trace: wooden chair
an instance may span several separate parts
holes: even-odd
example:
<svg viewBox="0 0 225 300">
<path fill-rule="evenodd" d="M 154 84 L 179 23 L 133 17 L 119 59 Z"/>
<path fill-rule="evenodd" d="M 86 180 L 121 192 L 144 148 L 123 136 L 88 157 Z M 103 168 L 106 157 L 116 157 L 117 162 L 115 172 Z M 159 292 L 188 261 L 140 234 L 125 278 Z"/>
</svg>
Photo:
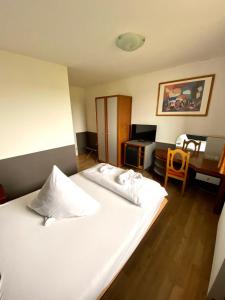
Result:
<svg viewBox="0 0 225 300">
<path fill-rule="evenodd" d="M 225 144 L 224 147 L 222 151 L 218 165 L 218 167 L 221 173 L 225 174 Z"/>
<path fill-rule="evenodd" d="M 196 153 L 199 153 L 201 144 L 201 141 L 198 142 L 194 140 L 184 140 L 183 143 L 182 150 L 187 151 L 188 149 L 188 145 L 192 143 L 194 144 L 194 151 L 192 152 Z"/>
<path fill-rule="evenodd" d="M 167 157 L 166 174 L 164 187 L 166 187 L 167 186 L 168 178 L 169 177 L 177 179 L 183 181 L 182 188 L 182 196 L 184 193 L 184 189 L 185 191 L 187 177 L 189 161 L 190 157 L 190 152 L 186 152 L 180 149 L 171 150 L 170 147 L 168 150 Z M 180 168 L 178 169 L 174 167 L 174 161 L 175 159 L 178 164 L 179 161 L 180 165 Z"/>
</svg>

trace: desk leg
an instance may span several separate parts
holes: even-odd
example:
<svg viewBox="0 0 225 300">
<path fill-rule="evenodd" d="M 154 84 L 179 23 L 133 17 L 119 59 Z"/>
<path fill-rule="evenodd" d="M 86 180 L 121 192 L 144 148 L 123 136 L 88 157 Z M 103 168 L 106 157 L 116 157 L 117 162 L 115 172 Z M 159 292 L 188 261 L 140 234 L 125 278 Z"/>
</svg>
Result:
<svg viewBox="0 0 225 300">
<path fill-rule="evenodd" d="M 223 177 L 222 179 L 221 177 L 221 182 L 220 184 L 218 193 L 216 201 L 214 208 L 214 212 L 217 214 L 220 214 L 222 210 L 225 198 L 225 177 Z"/>
</svg>

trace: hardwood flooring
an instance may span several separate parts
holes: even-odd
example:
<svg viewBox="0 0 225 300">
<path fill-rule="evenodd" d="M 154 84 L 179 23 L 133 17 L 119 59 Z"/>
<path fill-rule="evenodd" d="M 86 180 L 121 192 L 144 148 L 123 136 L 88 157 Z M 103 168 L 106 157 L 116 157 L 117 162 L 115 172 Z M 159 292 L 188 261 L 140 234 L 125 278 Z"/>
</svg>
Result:
<svg viewBox="0 0 225 300">
<path fill-rule="evenodd" d="M 215 194 L 208 192 L 195 184 L 188 186 L 183 197 L 180 195 L 181 188 L 180 184 L 171 179 L 168 184 L 167 190 L 169 203 L 158 218 L 118 276 L 102 298 L 102 300 L 192 300 L 205 300 L 209 281 L 215 241 L 218 216 L 213 213 L 213 206 L 215 198 Z M 90 156 L 87 160 L 85 155 L 81 155 L 77 160 L 79 171 L 96 164 L 96 161 Z M 144 176 L 151 177 L 148 172 L 144 171 Z"/>
</svg>

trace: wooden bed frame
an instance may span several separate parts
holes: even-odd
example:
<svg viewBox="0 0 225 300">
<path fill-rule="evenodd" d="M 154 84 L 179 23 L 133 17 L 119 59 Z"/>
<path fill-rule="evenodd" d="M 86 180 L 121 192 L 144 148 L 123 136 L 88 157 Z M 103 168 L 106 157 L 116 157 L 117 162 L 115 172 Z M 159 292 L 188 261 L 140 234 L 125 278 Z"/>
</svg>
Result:
<svg viewBox="0 0 225 300">
<path fill-rule="evenodd" d="M 168 199 L 166 198 L 165 197 L 161 204 L 156 214 L 151 223 L 147 229 L 145 234 L 142 239 L 143 241 L 143 239 L 146 235 L 150 229 L 153 224 L 157 219 L 168 202 Z M 114 277 L 110 282 L 103 290 L 97 298 L 96 300 L 100 300 L 103 297 L 106 292 L 110 287 L 119 274 L 125 266 L 127 262 L 120 268 L 120 269 Z M 139 245 L 141 243 L 139 243 L 134 250 L 135 251 Z M 133 251 L 132 255 L 134 253 Z"/>
</svg>

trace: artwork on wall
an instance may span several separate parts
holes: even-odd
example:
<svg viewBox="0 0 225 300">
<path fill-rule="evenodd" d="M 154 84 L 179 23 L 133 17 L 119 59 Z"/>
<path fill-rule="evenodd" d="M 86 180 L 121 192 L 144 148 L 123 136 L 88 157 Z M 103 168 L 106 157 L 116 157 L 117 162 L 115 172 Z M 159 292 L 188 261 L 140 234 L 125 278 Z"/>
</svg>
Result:
<svg viewBox="0 0 225 300">
<path fill-rule="evenodd" d="M 198 77 L 189 78 L 159 83 L 158 96 L 156 115 L 161 116 L 189 116 L 187 115 L 196 116 L 206 116 L 208 112 L 210 99 L 211 97 L 215 75 L 215 74 Z"/>
</svg>

